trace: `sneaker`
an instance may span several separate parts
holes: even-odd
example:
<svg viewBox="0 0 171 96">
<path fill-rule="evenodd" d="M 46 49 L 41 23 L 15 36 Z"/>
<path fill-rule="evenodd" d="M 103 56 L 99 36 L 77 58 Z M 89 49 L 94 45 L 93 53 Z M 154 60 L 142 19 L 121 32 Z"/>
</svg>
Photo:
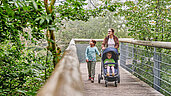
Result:
<svg viewBox="0 0 171 96">
<path fill-rule="evenodd" d="M 91 80 L 91 77 L 89 77 L 88 80 Z"/>
<path fill-rule="evenodd" d="M 94 83 L 94 78 L 91 78 L 91 83 Z"/>
<path fill-rule="evenodd" d="M 112 72 L 112 76 L 115 76 L 114 72 L 113 74 Z"/>
<path fill-rule="evenodd" d="M 109 73 L 107 73 L 106 76 L 109 76 Z"/>
</svg>

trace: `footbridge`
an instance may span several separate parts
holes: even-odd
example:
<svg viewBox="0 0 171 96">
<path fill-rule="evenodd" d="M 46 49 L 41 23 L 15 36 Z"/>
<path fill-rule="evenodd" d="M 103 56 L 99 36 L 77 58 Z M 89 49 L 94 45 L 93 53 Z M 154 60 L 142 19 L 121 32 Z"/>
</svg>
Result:
<svg viewBox="0 0 171 96">
<path fill-rule="evenodd" d="M 120 78 L 121 81 L 116 88 L 113 83 L 109 83 L 108 87 L 105 87 L 104 81 L 103 79 L 99 85 L 98 81 L 97 76 L 101 71 L 101 65 L 99 57 L 96 66 L 96 73 L 95 82 L 91 83 L 88 79 L 88 75 L 87 66 L 85 62 L 85 56 L 84 58 L 85 49 L 88 45 L 89 39 L 72 39 L 68 47 L 65 51 L 62 58 L 55 68 L 52 74 L 45 84 L 38 92 L 37 96 L 165 96 L 171 96 L 171 57 L 170 53 L 171 46 L 171 42 L 166 42 L 144 41 L 136 40 L 125 38 L 119 38 L 120 46 L 119 50 L 120 54 L 119 60 Z M 100 45 L 103 40 L 101 39 L 94 39 L 99 42 L 99 46 L 97 42 L 98 49 L 100 50 Z"/>
</svg>

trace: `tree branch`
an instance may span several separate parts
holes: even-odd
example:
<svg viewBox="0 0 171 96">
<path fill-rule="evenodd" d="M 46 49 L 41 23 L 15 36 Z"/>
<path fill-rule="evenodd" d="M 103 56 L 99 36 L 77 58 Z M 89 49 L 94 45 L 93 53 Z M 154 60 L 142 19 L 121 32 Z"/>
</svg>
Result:
<svg viewBox="0 0 171 96">
<path fill-rule="evenodd" d="M 93 6 L 93 7 L 97 8 L 92 2 L 91 0 L 90 1 L 90 2 Z"/>
<path fill-rule="evenodd" d="M 49 12 L 52 13 L 52 6 L 53 8 L 55 1 L 56 3 L 56 0 L 52 0 L 49 7 L 48 8 Z"/>
<path fill-rule="evenodd" d="M 48 6 L 48 0 L 44 0 L 44 2 L 45 8 L 47 13 L 49 13 Z"/>
<path fill-rule="evenodd" d="M 52 0 L 50 4 L 52 7 L 56 1 L 57 0 Z"/>
</svg>

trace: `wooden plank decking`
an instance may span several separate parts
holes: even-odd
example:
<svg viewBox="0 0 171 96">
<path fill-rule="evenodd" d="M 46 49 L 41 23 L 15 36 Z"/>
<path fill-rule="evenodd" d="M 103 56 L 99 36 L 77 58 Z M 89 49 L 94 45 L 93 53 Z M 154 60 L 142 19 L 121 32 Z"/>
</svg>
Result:
<svg viewBox="0 0 171 96">
<path fill-rule="evenodd" d="M 87 65 L 86 63 L 82 63 L 80 64 L 80 68 L 82 76 L 82 78 L 84 85 L 84 96 L 164 96 L 157 91 L 152 88 L 145 83 L 134 76 L 124 69 L 120 67 L 120 72 L 121 80 L 120 85 L 119 83 L 117 87 L 114 87 L 114 83 L 110 82 L 108 83 L 108 87 L 105 87 L 104 80 L 101 80 L 101 84 L 100 84 L 96 81 L 98 80 L 97 77 L 100 72 L 100 62 L 97 62 L 96 65 L 96 73 L 95 82 L 93 83 L 90 82 L 92 81 L 88 81 L 88 76 Z"/>
</svg>

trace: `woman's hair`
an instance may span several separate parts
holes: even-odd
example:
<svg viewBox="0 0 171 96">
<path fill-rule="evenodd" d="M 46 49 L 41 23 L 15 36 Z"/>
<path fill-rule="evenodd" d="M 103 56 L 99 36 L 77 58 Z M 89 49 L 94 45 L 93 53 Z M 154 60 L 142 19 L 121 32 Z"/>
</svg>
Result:
<svg viewBox="0 0 171 96">
<path fill-rule="evenodd" d="M 94 44 L 95 46 L 96 44 L 96 40 L 91 40 Z"/>
<path fill-rule="evenodd" d="M 114 29 L 110 28 L 113 33 L 114 33 Z"/>
</svg>

